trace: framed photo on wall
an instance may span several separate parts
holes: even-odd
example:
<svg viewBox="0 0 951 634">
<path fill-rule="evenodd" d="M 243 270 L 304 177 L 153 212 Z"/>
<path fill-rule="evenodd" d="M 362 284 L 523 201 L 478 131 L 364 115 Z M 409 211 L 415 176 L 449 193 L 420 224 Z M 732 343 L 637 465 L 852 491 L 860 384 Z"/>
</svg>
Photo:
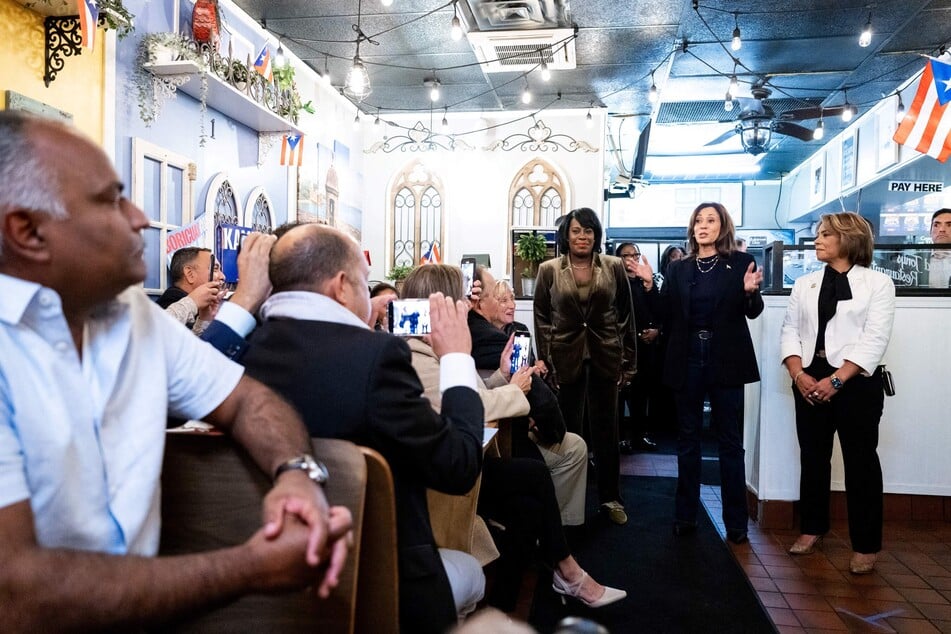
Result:
<svg viewBox="0 0 951 634">
<path fill-rule="evenodd" d="M 858 131 L 856 130 L 843 137 L 841 148 L 840 190 L 844 191 L 855 186 L 856 182 L 856 167 L 857 151 Z"/>
<path fill-rule="evenodd" d="M 825 152 L 823 151 L 814 156 L 810 164 L 809 176 L 810 180 L 810 203 L 813 207 L 819 205 L 825 201 L 825 187 L 826 181 L 825 158 Z"/>
</svg>

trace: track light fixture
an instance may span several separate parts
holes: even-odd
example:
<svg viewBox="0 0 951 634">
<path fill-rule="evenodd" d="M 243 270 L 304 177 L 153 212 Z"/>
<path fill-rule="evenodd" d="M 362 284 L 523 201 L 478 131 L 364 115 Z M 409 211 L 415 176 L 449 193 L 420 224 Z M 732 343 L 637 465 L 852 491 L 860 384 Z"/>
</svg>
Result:
<svg viewBox="0 0 951 634">
<path fill-rule="evenodd" d="M 275 66 L 281 67 L 285 66 L 286 62 L 284 50 L 280 42 L 279 41 L 278 47 L 275 58 Z"/>
<path fill-rule="evenodd" d="M 866 23 L 863 29 L 859 38 L 859 46 L 864 48 L 869 46 L 871 44 L 872 34 L 871 12 L 870 12 Z"/>
<path fill-rule="evenodd" d="M 659 98 L 659 93 L 654 80 L 654 74 L 652 70 L 651 75 L 651 85 L 649 90 L 648 97 L 649 102 L 653 104 L 657 102 Z"/>
<path fill-rule="evenodd" d="M 543 59 L 540 64 L 541 76 L 543 80 L 547 82 L 551 79 L 551 72 L 546 62 Z"/>
<path fill-rule="evenodd" d="M 821 117 L 818 121 L 816 126 L 813 132 L 813 140 L 821 140 L 824 136 L 824 123 Z"/>
<path fill-rule="evenodd" d="M 733 97 L 729 91 L 725 94 L 724 107 L 725 112 L 731 112 L 734 108 L 734 101 Z"/>
<path fill-rule="evenodd" d="M 738 14 L 734 12 L 735 27 L 733 31 L 732 36 L 731 47 L 733 51 L 737 51 L 741 49 L 742 45 L 741 34 L 738 24 Z"/>
<path fill-rule="evenodd" d="M 898 100 L 898 105 L 896 111 L 896 121 L 901 122 L 904 118 L 906 113 L 904 104 L 901 97 L 901 93 L 896 93 Z"/>
</svg>

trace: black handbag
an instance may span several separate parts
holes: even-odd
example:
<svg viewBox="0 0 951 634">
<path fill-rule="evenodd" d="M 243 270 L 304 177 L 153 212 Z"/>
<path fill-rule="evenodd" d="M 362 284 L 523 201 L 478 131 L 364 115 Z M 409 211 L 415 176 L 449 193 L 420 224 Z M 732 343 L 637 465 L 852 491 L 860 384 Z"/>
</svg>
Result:
<svg viewBox="0 0 951 634">
<path fill-rule="evenodd" d="M 881 372 L 882 381 L 884 394 L 887 396 L 894 396 L 896 393 L 895 386 L 891 372 L 887 369 L 885 365 L 881 365 L 877 367 Z"/>
</svg>

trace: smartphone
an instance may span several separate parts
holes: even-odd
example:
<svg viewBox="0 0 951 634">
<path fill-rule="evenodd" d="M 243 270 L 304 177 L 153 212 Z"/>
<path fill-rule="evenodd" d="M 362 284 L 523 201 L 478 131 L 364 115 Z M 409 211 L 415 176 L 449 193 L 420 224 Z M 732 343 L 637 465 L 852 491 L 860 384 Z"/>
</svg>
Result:
<svg viewBox="0 0 951 634">
<path fill-rule="evenodd" d="M 210 253 L 210 267 L 209 282 L 214 282 L 215 278 L 216 258 L 214 253 Z"/>
<path fill-rule="evenodd" d="M 395 299 L 387 305 L 389 333 L 399 336 L 417 336 L 428 335 L 431 331 L 429 299 Z"/>
<path fill-rule="evenodd" d="M 514 336 L 510 372 L 513 374 L 523 367 L 528 365 L 531 353 L 531 335 L 529 331 L 525 330 L 516 330 Z"/>
<path fill-rule="evenodd" d="M 462 270 L 465 293 L 466 298 L 471 296 L 475 273 L 476 265 L 476 258 L 466 257 L 461 260 L 460 268 Z"/>
</svg>

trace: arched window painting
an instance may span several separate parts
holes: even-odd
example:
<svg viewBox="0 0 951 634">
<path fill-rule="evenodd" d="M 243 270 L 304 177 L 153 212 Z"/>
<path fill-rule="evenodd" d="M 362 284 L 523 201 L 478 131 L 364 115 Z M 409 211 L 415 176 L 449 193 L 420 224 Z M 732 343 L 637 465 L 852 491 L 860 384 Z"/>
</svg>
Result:
<svg viewBox="0 0 951 634">
<path fill-rule="evenodd" d="M 400 173 L 393 187 L 391 197 L 391 227 L 393 236 L 391 266 L 413 266 L 418 264 L 423 255 L 429 253 L 431 246 L 435 244 L 438 250 L 442 252 L 444 213 L 441 182 L 420 162 L 416 161 Z"/>
</svg>

